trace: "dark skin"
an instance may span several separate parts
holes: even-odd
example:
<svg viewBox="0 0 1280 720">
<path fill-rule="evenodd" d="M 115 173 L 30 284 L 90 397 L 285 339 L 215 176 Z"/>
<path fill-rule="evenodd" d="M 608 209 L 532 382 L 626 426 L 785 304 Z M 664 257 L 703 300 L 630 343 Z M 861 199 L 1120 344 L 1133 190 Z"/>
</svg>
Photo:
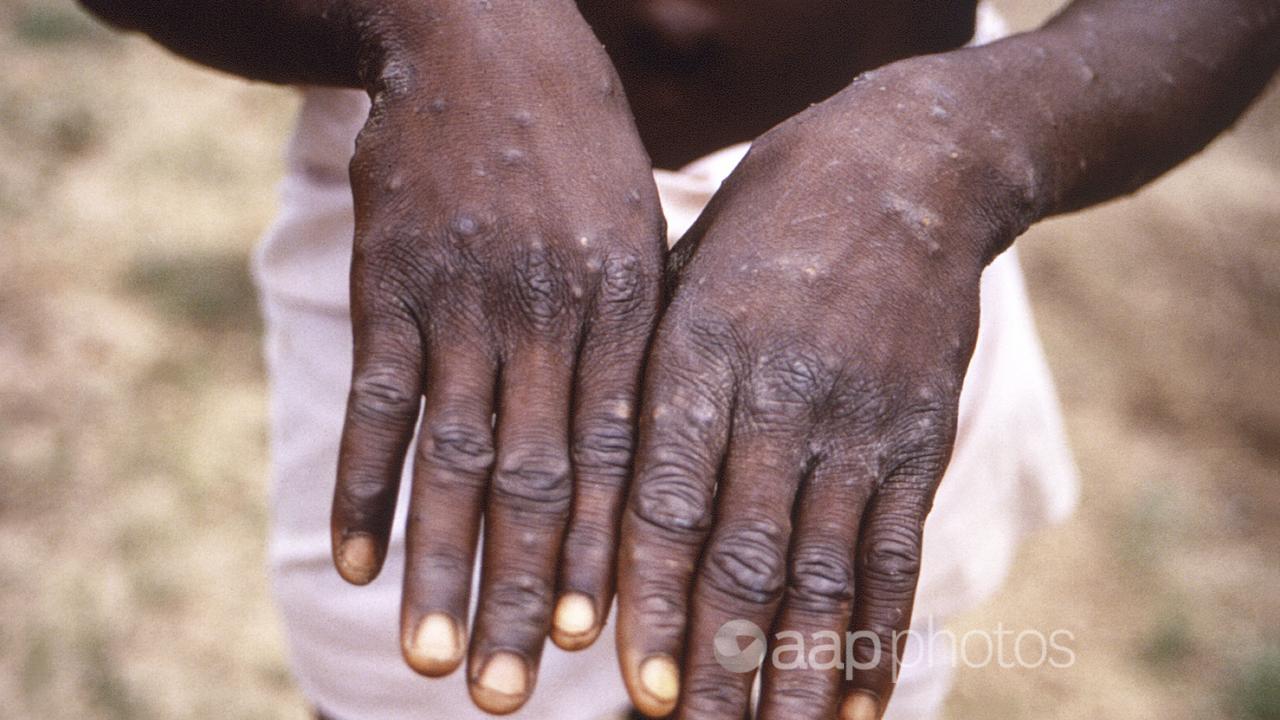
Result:
<svg viewBox="0 0 1280 720">
<path fill-rule="evenodd" d="M 972 32 L 973 2 L 650 0 L 593 3 L 450 0 L 423 2 L 85 0 L 91 8 L 194 59 L 256 79 L 363 87 L 375 102 L 351 167 L 357 226 L 351 283 L 356 358 L 333 513 L 335 561 L 344 578 L 363 584 L 380 572 L 404 454 L 417 432 L 402 620 L 404 657 L 426 676 L 451 673 L 466 655 L 473 700 L 489 712 L 515 711 L 532 692 L 544 637 L 572 650 L 597 638 L 618 582 L 620 663 L 633 701 L 643 713 L 691 718 L 743 717 L 752 677 L 725 671 L 712 658 L 711 637 L 725 620 L 744 618 L 776 631 L 871 631 L 885 645 L 910 623 L 924 521 L 954 442 L 958 396 L 978 325 L 978 281 L 983 268 L 1034 221 L 1128 193 L 1200 149 L 1240 114 L 1280 64 L 1280 1 L 1079 0 L 1045 28 L 982 48 L 958 50 Z M 890 700 L 893 654 L 883 652 L 878 665 L 859 672 L 765 671 L 759 717 L 875 718 Z M 755 145 L 663 267 L 662 227 L 648 162 L 671 168 L 736 140 Z M 477 622 L 464 627 L 480 517 L 486 538 Z"/>
</svg>

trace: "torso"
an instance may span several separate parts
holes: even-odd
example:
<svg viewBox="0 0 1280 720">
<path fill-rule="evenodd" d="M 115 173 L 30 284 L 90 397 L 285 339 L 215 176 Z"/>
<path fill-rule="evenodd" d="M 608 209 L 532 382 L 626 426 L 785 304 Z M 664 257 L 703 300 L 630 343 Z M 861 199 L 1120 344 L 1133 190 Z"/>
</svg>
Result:
<svg viewBox="0 0 1280 720">
<path fill-rule="evenodd" d="M 754 138 L 777 123 L 844 88 L 858 73 L 902 58 L 953 49 L 966 43 L 973 34 L 977 0 L 579 0 L 580 9 L 611 55 L 629 97 L 642 138 L 658 167 L 674 168 L 721 147 Z"/>
</svg>

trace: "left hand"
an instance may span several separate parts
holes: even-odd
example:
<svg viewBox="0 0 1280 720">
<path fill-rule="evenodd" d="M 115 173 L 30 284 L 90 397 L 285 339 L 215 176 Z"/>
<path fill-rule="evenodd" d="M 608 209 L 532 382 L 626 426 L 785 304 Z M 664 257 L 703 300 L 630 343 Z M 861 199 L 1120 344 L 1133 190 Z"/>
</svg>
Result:
<svg viewBox="0 0 1280 720">
<path fill-rule="evenodd" d="M 880 642 L 859 641 L 852 650 L 859 667 L 847 683 L 841 668 L 778 670 L 765 663 L 760 718 L 877 718 L 892 692 L 898 635 L 908 629 L 920 565 L 923 524 L 955 438 L 959 393 L 977 334 L 979 280 L 986 261 L 1020 232 L 1028 194 L 1020 191 L 1023 164 L 978 121 L 983 112 L 942 86 L 947 63 L 924 58 L 873 74 L 762 137 L 673 253 L 674 296 L 650 349 L 634 482 L 624 521 L 619 573 L 619 654 L 632 699 L 643 713 L 684 718 L 741 718 L 747 711 L 753 672 L 732 673 L 713 658 L 713 637 L 728 620 L 747 619 L 767 632 L 798 631 L 810 649 L 828 633 L 870 631 Z"/>
</svg>

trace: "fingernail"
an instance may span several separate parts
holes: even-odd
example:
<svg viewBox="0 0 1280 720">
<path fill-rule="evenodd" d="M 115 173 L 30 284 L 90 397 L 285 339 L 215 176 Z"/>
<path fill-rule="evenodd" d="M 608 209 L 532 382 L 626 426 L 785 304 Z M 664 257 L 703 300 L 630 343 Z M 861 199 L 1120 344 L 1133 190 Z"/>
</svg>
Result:
<svg viewBox="0 0 1280 720">
<path fill-rule="evenodd" d="M 571 646 L 566 649 L 575 649 L 580 646 L 575 640 L 593 640 L 596 628 L 596 614 L 594 603 L 590 597 L 582 593 L 572 592 L 561 597 L 557 604 L 553 621 L 553 634 L 557 644 L 564 647 L 566 643 Z"/>
<path fill-rule="evenodd" d="M 841 720 L 878 720 L 880 712 L 879 703 L 877 699 L 869 693 L 861 692 L 855 692 L 844 701 L 841 710 Z"/>
<path fill-rule="evenodd" d="M 473 698 L 482 709 L 492 713 L 503 714 L 512 712 L 524 703 L 528 685 L 528 670 L 523 658 L 512 652 L 501 651 L 490 655 L 472 689 Z"/>
<path fill-rule="evenodd" d="M 344 579 L 355 584 L 367 584 L 373 580 L 376 574 L 377 566 L 377 549 L 373 538 L 365 534 L 356 534 L 345 538 L 341 543 L 337 556 L 339 570 Z"/>
<path fill-rule="evenodd" d="M 462 644 L 456 624 L 452 618 L 443 613 L 435 612 L 424 617 L 418 625 L 412 641 L 405 654 L 407 661 L 414 670 L 425 675 L 436 677 L 447 674 L 456 669 L 462 658 Z"/>
<path fill-rule="evenodd" d="M 665 704 L 672 703 L 678 698 L 680 683 L 677 666 L 671 657 L 666 655 L 654 655 L 645 659 L 640 667 L 640 680 L 645 691 L 655 699 Z"/>
</svg>

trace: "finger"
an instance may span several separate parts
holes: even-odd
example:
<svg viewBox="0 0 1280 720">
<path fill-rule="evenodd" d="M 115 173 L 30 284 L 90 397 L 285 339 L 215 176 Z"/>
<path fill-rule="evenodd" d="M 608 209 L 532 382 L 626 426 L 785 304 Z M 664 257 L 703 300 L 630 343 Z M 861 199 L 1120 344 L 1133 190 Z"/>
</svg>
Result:
<svg viewBox="0 0 1280 720">
<path fill-rule="evenodd" d="M 370 583 L 379 573 L 385 556 L 405 454 L 411 441 L 420 406 L 423 359 L 419 326 L 405 313 L 394 311 L 376 314 L 367 313 L 359 303 L 353 305 L 354 349 L 353 375 L 340 447 L 337 479 L 331 515 L 332 546 L 335 565 L 345 580 L 357 584 Z"/>
<path fill-rule="evenodd" d="M 713 496 L 728 434 L 730 382 L 724 367 L 714 366 L 693 373 L 693 361 L 675 362 L 673 354 L 657 352 L 648 372 L 633 484 L 623 519 L 618 575 L 618 651 L 624 679 L 631 699 L 639 711 L 650 716 L 665 716 L 674 710 L 679 694 L 679 668 L 690 586 L 711 523 Z"/>
<path fill-rule="evenodd" d="M 410 666 L 422 674 L 437 677 L 453 672 L 463 659 L 473 566 L 483 500 L 493 463 L 492 417 L 496 364 L 483 350 L 466 348 L 454 342 L 433 355 L 428 371 L 426 398 L 413 474 L 407 533 L 407 548 L 401 622 L 403 655 Z"/>
<path fill-rule="evenodd" d="M 764 643 L 743 648 L 730 623 L 749 621 L 760 633 L 772 627 L 785 584 L 793 502 L 804 470 L 807 446 L 802 437 L 785 434 L 735 434 L 732 439 L 716 506 L 717 521 L 704 553 L 694 589 L 684 667 L 684 682 L 678 716 L 683 720 L 703 720 L 744 717 L 749 710 L 751 686 L 766 648 Z"/>
<path fill-rule="evenodd" d="M 905 646 L 920 569 L 923 526 L 932 498 L 935 479 L 908 474 L 898 474 L 888 478 L 874 494 L 864 516 L 857 554 L 857 571 L 855 607 L 851 624 L 852 658 L 845 685 L 840 717 L 844 720 L 874 720 L 883 714 L 893 690 L 899 662 Z"/>
<path fill-rule="evenodd" d="M 855 581 L 855 557 L 861 517 L 876 478 L 868 465 L 825 460 L 819 463 L 802 488 L 795 515 L 796 527 L 790 548 L 787 586 L 778 618 L 774 626 L 777 642 L 776 657 L 764 666 L 758 717 L 762 720 L 787 720 L 798 717 L 833 718 L 839 702 L 843 677 L 844 639 L 852 615 Z M 788 642 L 800 648 L 798 658 L 784 649 Z"/>
<path fill-rule="evenodd" d="M 648 342 L 658 301 L 656 284 L 641 277 L 635 258 L 605 260 L 597 310 L 581 352 L 575 389 L 572 454 L 575 498 L 561 553 L 558 596 L 551 637 L 558 646 L 569 651 L 585 648 L 594 642 L 604 624 L 613 595 L 613 568 L 619 523 L 634 444 L 634 413 L 644 351 Z"/>
<path fill-rule="evenodd" d="M 485 521 L 485 543 L 480 596 L 469 658 L 471 696 L 479 707 L 492 713 L 509 713 L 521 707 L 531 693 L 544 641 L 549 631 L 556 565 L 572 495 L 568 449 L 568 422 L 573 362 L 556 349 L 526 348 L 505 366 L 497 429 L 497 463 L 490 485 Z"/>
</svg>

